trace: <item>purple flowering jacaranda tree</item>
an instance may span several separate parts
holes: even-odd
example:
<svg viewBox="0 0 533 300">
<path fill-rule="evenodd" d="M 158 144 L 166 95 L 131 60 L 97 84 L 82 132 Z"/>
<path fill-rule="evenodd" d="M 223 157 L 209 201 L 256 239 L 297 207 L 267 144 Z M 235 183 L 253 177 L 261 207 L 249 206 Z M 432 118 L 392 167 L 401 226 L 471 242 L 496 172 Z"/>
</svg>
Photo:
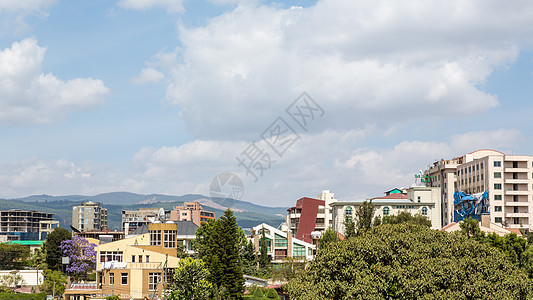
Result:
<svg viewBox="0 0 533 300">
<path fill-rule="evenodd" d="M 64 256 L 70 257 L 70 263 L 66 267 L 66 271 L 71 277 L 73 279 L 77 281 L 81 280 L 85 280 L 88 278 L 88 274 L 94 271 L 96 267 L 96 251 L 95 249 L 96 245 L 88 242 L 85 238 L 76 236 L 72 239 L 61 242 L 60 248 Z"/>
</svg>

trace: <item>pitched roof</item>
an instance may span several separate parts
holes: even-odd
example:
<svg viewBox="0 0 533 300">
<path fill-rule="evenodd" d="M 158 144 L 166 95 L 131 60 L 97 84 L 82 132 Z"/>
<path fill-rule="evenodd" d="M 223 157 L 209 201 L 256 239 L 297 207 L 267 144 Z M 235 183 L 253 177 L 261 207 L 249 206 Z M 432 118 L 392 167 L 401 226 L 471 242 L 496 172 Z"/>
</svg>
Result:
<svg viewBox="0 0 533 300">
<path fill-rule="evenodd" d="M 390 195 L 380 197 L 376 197 L 372 198 L 372 200 L 377 199 L 407 199 L 407 195 L 405 194 L 394 193 L 392 194 L 388 194 Z"/>
</svg>

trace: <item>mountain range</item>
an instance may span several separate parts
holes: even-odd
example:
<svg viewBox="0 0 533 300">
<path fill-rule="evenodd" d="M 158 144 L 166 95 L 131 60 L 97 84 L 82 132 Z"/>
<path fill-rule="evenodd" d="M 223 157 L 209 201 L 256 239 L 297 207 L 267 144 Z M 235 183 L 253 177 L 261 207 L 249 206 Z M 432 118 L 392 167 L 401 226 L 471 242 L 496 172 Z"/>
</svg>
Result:
<svg viewBox="0 0 533 300">
<path fill-rule="evenodd" d="M 198 194 L 188 194 L 180 196 L 156 194 L 145 195 L 126 192 L 112 192 L 92 196 L 76 195 L 59 196 L 41 195 L 34 195 L 22 198 L 8 199 L 0 199 L 0 210 L 18 209 L 25 210 L 33 210 L 54 213 L 54 218 L 60 222 L 60 227 L 69 228 L 72 221 L 72 206 L 80 205 L 84 201 L 100 202 L 102 206 L 108 210 L 108 225 L 111 230 L 121 230 L 121 210 L 137 210 L 141 208 L 162 208 L 169 210 L 186 202 L 198 201 L 207 210 L 214 211 L 217 218 L 230 206 L 235 215 L 239 226 L 246 229 L 264 223 L 277 227 L 283 222 L 287 211 L 287 207 L 271 207 L 254 204 L 250 202 L 230 199 L 213 198 Z"/>
</svg>

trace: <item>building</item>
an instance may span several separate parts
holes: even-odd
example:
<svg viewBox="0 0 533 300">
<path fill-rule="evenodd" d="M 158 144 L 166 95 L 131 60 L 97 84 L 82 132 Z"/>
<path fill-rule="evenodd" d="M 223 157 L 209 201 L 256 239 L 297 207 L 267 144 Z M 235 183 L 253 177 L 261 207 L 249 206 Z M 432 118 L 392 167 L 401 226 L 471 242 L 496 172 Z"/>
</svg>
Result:
<svg viewBox="0 0 533 300">
<path fill-rule="evenodd" d="M 325 200 L 321 200 L 307 197 L 298 199 L 295 206 L 288 209 L 288 213 L 286 219 L 287 226 L 291 233 L 292 237 L 309 243 L 317 243 L 313 240 L 313 236 L 320 238 L 321 234 L 326 228 L 326 220 L 330 217 L 326 217 Z"/>
<path fill-rule="evenodd" d="M 518 236 L 523 236 L 519 229 L 515 228 L 506 228 L 500 223 L 494 223 L 490 221 L 490 215 L 484 213 L 481 217 L 481 221 L 479 224 L 480 231 L 481 231 L 487 234 L 491 234 L 494 233 L 500 236 L 504 236 L 507 234 L 514 233 Z M 449 232 L 461 231 L 460 222 L 452 222 L 439 230 Z"/>
<path fill-rule="evenodd" d="M 34 211 L 27 211 L 16 209 L 11 210 L 6 210 L 0 211 L 0 235 L 5 236 L 6 241 L 14 241 L 45 240 L 48 233 L 54 230 L 59 225 L 59 221 L 53 220 L 53 213 L 49 213 Z"/>
<path fill-rule="evenodd" d="M 267 241 L 268 251 L 268 255 L 273 263 L 281 263 L 285 258 L 290 257 L 301 260 L 312 260 L 316 254 L 316 245 L 292 237 L 292 235 L 287 232 L 277 229 L 267 224 L 263 223 L 252 228 L 252 236 L 254 245 L 256 252 L 260 253 L 260 240 L 264 229 L 265 233 L 265 237 Z"/>
<path fill-rule="evenodd" d="M 215 220 L 215 213 L 210 211 L 204 210 L 202 206 L 197 202 L 185 202 L 183 206 L 176 206 L 175 209 L 170 212 L 170 221 L 191 221 L 200 227 L 201 222 L 206 222 L 210 220 Z"/>
<path fill-rule="evenodd" d="M 120 240 L 125 238 L 125 235 L 123 231 L 107 231 L 109 230 L 103 231 L 92 230 L 88 231 L 80 231 L 72 230 L 72 232 L 74 236 L 79 236 L 88 239 L 92 239 L 97 240 L 101 243 L 106 243 L 115 241 Z"/>
<path fill-rule="evenodd" d="M 170 218 L 170 211 L 162 208 L 141 208 L 138 210 L 122 210 L 122 229 L 126 235 L 127 235 L 139 228 L 150 223 L 157 221 L 164 222 Z"/>
<path fill-rule="evenodd" d="M 513 155 L 507 155 L 498 151 L 485 149 L 472 152 L 465 155 L 447 160 L 442 159 L 436 162 L 424 172 L 428 179 L 428 186 L 442 187 L 441 206 L 443 214 L 443 226 L 452 223 L 454 214 L 453 197 L 454 192 L 458 190 L 471 194 L 487 191 L 490 205 L 490 222 L 499 223 L 510 228 L 531 228 L 533 220 L 531 214 L 533 202 L 533 156 Z"/>
<path fill-rule="evenodd" d="M 362 205 L 364 201 L 372 201 L 375 207 L 375 217 L 382 217 L 390 215 L 395 215 L 402 211 L 406 211 L 414 215 L 419 214 L 428 218 L 432 224 L 431 228 L 436 229 L 441 229 L 440 192 L 440 188 L 419 186 L 412 186 L 404 193 L 399 189 L 395 189 L 386 193 L 384 197 L 376 197 L 368 200 L 346 201 L 338 201 L 331 204 L 333 211 L 333 230 L 345 235 L 345 223 L 347 219 L 355 221 L 355 212 L 358 207 Z"/>
<path fill-rule="evenodd" d="M 182 245 L 189 247 L 198 227 L 191 222 L 169 222 L 165 223 L 154 223 L 148 224 L 148 233 L 133 236 L 117 241 L 97 246 L 97 280 L 98 294 L 103 297 L 115 294 L 124 299 L 134 298 L 132 299 L 157 298 L 162 296 L 167 284 L 172 283 L 174 270 L 178 265 L 177 249 Z"/>
<path fill-rule="evenodd" d="M 72 211 L 72 227 L 80 231 L 101 231 L 106 230 L 108 226 L 108 222 L 107 209 L 101 207 L 99 202 L 86 201 L 88 202 L 82 202 L 80 206 L 73 206 Z"/>
</svg>

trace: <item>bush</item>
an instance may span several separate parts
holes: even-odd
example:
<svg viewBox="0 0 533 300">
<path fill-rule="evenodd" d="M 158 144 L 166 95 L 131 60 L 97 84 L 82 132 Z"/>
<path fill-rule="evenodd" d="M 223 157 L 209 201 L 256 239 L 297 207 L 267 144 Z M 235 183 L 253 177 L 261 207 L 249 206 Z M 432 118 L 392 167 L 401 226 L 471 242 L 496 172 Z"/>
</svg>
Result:
<svg viewBox="0 0 533 300">
<path fill-rule="evenodd" d="M 8 293 L 4 293 L 0 294 L 0 300 L 11 300 L 9 299 L 18 300 L 18 299 L 25 300 L 45 300 L 46 298 L 46 293 L 42 292 L 43 293 L 33 294 L 21 294 L 23 293 L 18 294 Z"/>
<path fill-rule="evenodd" d="M 120 297 L 117 295 L 111 295 L 113 296 L 108 296 L 104 299 L 109 300 L 120 300 Z"/>
</svg>

